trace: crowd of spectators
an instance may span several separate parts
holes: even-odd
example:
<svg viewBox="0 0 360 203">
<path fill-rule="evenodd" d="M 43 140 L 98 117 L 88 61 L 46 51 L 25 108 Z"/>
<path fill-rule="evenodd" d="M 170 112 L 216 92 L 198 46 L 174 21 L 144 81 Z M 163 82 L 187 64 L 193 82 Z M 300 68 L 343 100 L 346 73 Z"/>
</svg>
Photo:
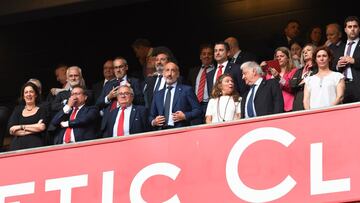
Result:
<svg viewBox="0 0 360 203">
<path fill-rule="evenodd" d="M 171 50 L 165 46 L 153 47 L 148 39 L 138 39 L 131 45 L 142 67 L 142 72 L 131 77 L 128 73 L 131 68 L 125 58 L 120 56 L 105 61 L 103 67 L 103 80 L 86 87 L 81 68 L 77 66 L 60 65 L 55 69 L 56 79 L 61 83 L 60 87 L 51 88 L 46 98 L 42 91 L 41 82 L 33 78 L 24 84 L 20 92 L 20 98 L 8 121 L 7 131 L 13 137 L 9 149 L 14 150 L 57 144 L 64 144 L 100 138 L 126 136 L 138 133 L 209 123 L 216 123 L 286 112 L 327 107 L 339 104 L 360 101 L 360 66 L 359 19 L 355 16 L 348 16 L 343 27 L 347 38 L 343 40 L 341 26 L 336 23 L 327 24 L 325 32 L 320 26 L 314 26 L 309 32 L 305 40 L 300 39 L 300 22 L 291 19 L 284 28 L 284 32 L 272 41 L 274 57 L 260 63 L 256 54 L 240 49 L 238 39 L 232 36 L 215 43 L 201 44 L 199 52 L 200 64 L 190 69 L 188 76 L 181 76 L 181 68 Z M 323 40 L 322 33 L 326 33 L 326 41 Z"/>
</svg>

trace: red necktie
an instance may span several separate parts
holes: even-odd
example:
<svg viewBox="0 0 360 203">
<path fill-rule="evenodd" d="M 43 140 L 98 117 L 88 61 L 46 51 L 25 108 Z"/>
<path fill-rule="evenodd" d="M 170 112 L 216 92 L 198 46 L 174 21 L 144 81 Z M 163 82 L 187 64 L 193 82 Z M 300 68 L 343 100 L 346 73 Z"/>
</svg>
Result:
<svg viewBox="0 0 360 203">
<path fill-rule="evenodd" d="M 66 131 L 65 132 L 65 136 L 64 134 L 65 138 L 64 139 L 65 143 L 69 143 L 71 139 L 71 129 L 72 129 L 71 127 L 67 127 Z M 76 112 L 78 111 L 78 107 L 74 107 L 74 108 L 70 116 L 70 121 L 74 120 L 75 118 Z"/>
<path fill-rule="evenodd" d="M 197 97 L 199 102 L 202 102 L 203 100 L 205 86 L 206 80 L 206 74 L 207 66 L 204 66 L 203 71 L 201 75 L 201 76 L 198 88 Z"/>
<path fill-rule="evenodd" d="M 220 65 L 218 68 L 217 75 L 216 74 L 216 79 L 217 81 L 222 74 L 222 71 L 223 65 Z"/>
<path fill-rule="evenodd" d="M 126 108 L 126 106 L 122 107 L 121 108 L 121 112 L 120 117 L 118 121 L 117 136 L 123 136 L 124 134 L 124 112 Z"/>
</svg>

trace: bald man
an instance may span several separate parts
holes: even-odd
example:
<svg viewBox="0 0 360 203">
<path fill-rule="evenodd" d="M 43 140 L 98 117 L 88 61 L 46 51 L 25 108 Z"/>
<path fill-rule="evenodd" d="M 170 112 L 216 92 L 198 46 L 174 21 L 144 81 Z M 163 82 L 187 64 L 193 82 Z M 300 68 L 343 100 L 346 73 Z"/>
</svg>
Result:
<svg viewBox="0 0 360 203">
<path fill-rule="evenodd" d="M 257 57 L 253 54 L 251 53 L 240 49 L 238 40 L 234 37 L 229 37 L 225 39 L 225 43 L 226 42 L 229 44 L 230 48 L 230 53 L 229 58 L 231 63 L 239 64 L 241 66 L 244 62 L 251 61 L 257 61 Z"/>
</svg>

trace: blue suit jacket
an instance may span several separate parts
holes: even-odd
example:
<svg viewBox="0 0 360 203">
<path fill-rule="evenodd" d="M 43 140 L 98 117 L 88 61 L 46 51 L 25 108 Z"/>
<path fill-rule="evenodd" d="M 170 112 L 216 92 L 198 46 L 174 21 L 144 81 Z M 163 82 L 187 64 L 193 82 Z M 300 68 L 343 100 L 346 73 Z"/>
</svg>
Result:
<svg viewBox="0 0 360 203">
<path fill-rule="evenodd" d="M 150 125 L 147 119 L 149 114 L 148 115 L 148 110 L 143 106 L 132 105 L 132 108 L 129 121 L 129 133 L 132 134 L 146 132 L 150 130 Z M 117 115 L 119 111 L 119 108 L 116 108 L 116 109 L 110 112 L 110 113 L 103 117 L 103 119 L 101 127 L 102 137 L 112 137 L 113 135 L 113 128 L 116 123 L 115 123 Z"/>
<path fill-rule="evenodd" d="M 202 113 L 202 109 L 192 88 L 189 86 L 177 83 L 173 100 L 172 113 L 177 111 L 181 111 L 185 114 L 186 120 L 174 123 L 174 127 L 179 127 L 186 126 L 190 125 L 190 121 L 200 117 Z M 164 97 L 166 88 L 154 93 L 154 96 L 151 108 L 150 117 L 150 123 L 157 115 L 164 115 Z"/>
<path fill-rule="evenodd" d="M 69 120 L 72 110 L 69 114 L 65 114 L 62 109 L 55 115 L 51 122 L 56 128 L 55 136 L 54 140 L 54 144 L 59 144 L 63 143 L 63 138 L 66 128 L 59 126 L 62 121 L 69 121 L 69 122 L 69 127 L 73 128 L 75 139 L 76 142 L 81 141 L 89 140 L 97 138 L 96 125 L 95 123 L 98 118 L 99 114 L 98 108 L 94 106 L 83 106 L 77 114 L 75 119 L 70 122 Z"/>
<path fill-rule="evenodd" d="M 99 97 L 97 99 L 96 104 L 99 108 L 100 109 L 106 108 L 108 105 L 109 104 L 105 104 L 105 98 L 113 88 L 118 86 L 119 84 L 119 80 L 115 78 L 115 79 L 112 80 L 107 82 L 103 88 L 101 93 Z M 128 76 L 127 79 L 131 86 L 134 92 L 134 99 L 133 103 L 137 105 L 142 105 L 144 104 L 143 93 L 142 95 L 141 85 L 138 79 L 134 78 Z"/>
</svg>

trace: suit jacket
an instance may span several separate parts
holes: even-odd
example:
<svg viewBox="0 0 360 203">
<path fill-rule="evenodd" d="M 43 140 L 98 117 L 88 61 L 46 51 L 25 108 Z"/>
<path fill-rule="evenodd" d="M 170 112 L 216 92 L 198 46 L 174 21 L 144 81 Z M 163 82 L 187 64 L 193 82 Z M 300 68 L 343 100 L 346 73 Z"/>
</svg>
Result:
<svg viewBox="0 0 360 203">
<path fill-rule="evenodd" d="M 55 115 L 51 122 L 52 125 L 56 127 L 54 142 L 54 144 L 63 144 L 63 138 L 66 128 L 60 126 L 61 121 L 69 121 L 69 127 L 73 128 L 74 136 L 76 142 L 81 141 L 89 140 L 98 138 L 97 137 L 96 127 L 95 123 L 99 115 L 98 108 L 94 106 L 88 106 L 84 105 L 78 112 L 75 119 L 71 121 L 69 120 L 72 112 L 71 110 L 69 114 L 65 114 L 62 109 Z"/>
<path fill-rule="evenodd" d="M 67 101 L 71 95 L 71 91 L 70 90 L 66 90 L 66 91 L 59 92 L 56 96 L 54 100 L 52 101 L 51 106 L 51 110 L 52 112 L 56 112 L 60 111 L 64 107 L 67 102 Z M 86 90 L 86 93 L 88 97 L 86 101 L 86 105 L 91 106 L 89 105 L 93 105 L 93 92 L 90 90 Z"/>
<path fill-rule="evenodd" d="M 100 95 L 104 86 L 104 80 L 102 80 L 98 82 L 93 84 L 92 86 L 92 90 L 94 95 L 94 98 L 97 99 Z"/>
<path fill-rule="evenodd" d="M 237 91 L 239 92 L 240 96 L 244 96 L 243 95 L 249 88 L 246 84 L 244 80 L 242 78 L 242 71 L 239 64 L 236 64 L 228 62 L 226 67 L 224 73 L 228 73 L 232 75 L 234 80 L 235 86 Z M 210 96 L 214 83 L 214 75 L 216 74 L 217 68 L 214 68 L 212 71 L 207 74 L 207 82 L 208 92 Z"/>
<path fill-rule="evenodd" d="M 237 64 L 239 64 L 241 66 L 244 62 L 251 61 L 257 61 L 257 58 L 253 53 L 245 51 L 242 50 L 236 58 L 234 63 Z"/>
<path fill-rule="evenodd" d="M 141 106 L 133 105 L 132 108 L 129 121 L 129 133 L 132 134 L 146 132 L 150 130 L 150 124 L 148 121 L 148 115 L 149 117 L 148 110 L 143 106 Z M 103 118 L 102 126 L 101 127 L 102 137 L 112 137 L 113 135 L 113 128 L 116 123 L 115 123 L 117 115 L 119 111 L 119 108 L 116 108 L 116 110 L 110 112 L 107 116 Z"/>
<path fill-rule="evenodd" d="M 181 111 L 185 114 L 186 120 L 174 123 L 174 127 L 190 126 L 190 120 L 196 119 L 200 117 L 202 113 L 201 107 L 193 90 L 190 86 L 177 83 L 173 99 L 172 112 L 173 113 L 177 111 Z M 164 115 L 164 106 L 165 88 L 159 91 L 154 94 L 154 98 L 152 103 L 149 121 L 151 122 L 156 116 L 160 115 Z"/>
<path fill-rule="evenodd" d="M 149 76 L 145 78 L 144 92 L 143 90 L 144 97 L 145 107 L 149 109 L 151 108 L 151 105 L 153 100 L 154 90 L 157 78 L 157 76 Z M 179 76 L 178 80 L 178 84 L 183 82 L 182 76 Z"/>
<path fill-rule="evenodd" d="M 254 99 L 254 104 L 257 116 L 269 115 L 271 114 L 280 113 L 284 111 L 284 103 L 281 89 L 279 84 L 277 80 L 273 79 L 265 80 L 264 78 L 261 83 L 256 92 Z M 249 92 L 248 90 L 244 95 L 244 96 L 241 102 L 241 117 L 244 118 L 245 116 L 245 105 L 247 96 Z"/>
<path fill-rule="evenodd" d="M 101 93 L 99 97 L 97 98 L 96 103 L 96 105 L 100 108 L 98 109 L 103 109 L 110 105 L 105 103 L 105 98 L 113 88 L 118 86 L 119 84 L 119 80 L 115 78 L 115 79 L 108 81 L 103 88 Z M 134 92 L 134 99 L 133 103 L 137 105 L 144 105 L 144 101 L 143 96 L 141 89 L 141 85 L 139 80 L 135 78 L 131 77 L 128 76 L 127 79 L 131 86 Z"/>
</svg>

